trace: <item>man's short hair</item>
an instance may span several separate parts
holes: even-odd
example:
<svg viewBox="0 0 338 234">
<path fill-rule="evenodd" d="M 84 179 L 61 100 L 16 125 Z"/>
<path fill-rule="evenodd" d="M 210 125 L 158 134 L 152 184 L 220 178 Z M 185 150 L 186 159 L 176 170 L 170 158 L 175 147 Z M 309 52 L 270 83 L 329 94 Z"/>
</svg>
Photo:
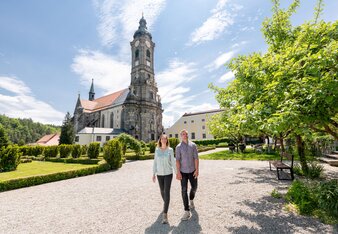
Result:
<svg viewBox="0 0 338 234">
<path fill-rule="evenodd" d="M 184 130 L 181 130 L 180 134 L 181 136 L 184 131 L 188 136 L 188 131 L 186 129 L 182 129 Z"/>
</svg>

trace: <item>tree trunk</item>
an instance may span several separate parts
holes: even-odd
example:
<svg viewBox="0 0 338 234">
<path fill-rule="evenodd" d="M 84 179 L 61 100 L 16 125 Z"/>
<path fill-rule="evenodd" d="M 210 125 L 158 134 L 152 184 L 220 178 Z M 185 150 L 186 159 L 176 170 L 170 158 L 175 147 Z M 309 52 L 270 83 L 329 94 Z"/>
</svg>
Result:
<svg viewBox="0 0 338 234">
<path fill-rule="evenodd" d="M 302 172 L 303 170 L 304 174 L 307 174 L 308 172 L 308 168 L 306 160 L 305 153 L 304 143 L 301 136 L 299 135 L 296 136 L 297 149 L 301 165 L 302 169 Z"/>
<path fill-rule="evenodd" d="M 280 137 L 281 151 L 281 152 L 285 152 L 284 145 L 284 141 L 283 137 Z"/>
</svg>

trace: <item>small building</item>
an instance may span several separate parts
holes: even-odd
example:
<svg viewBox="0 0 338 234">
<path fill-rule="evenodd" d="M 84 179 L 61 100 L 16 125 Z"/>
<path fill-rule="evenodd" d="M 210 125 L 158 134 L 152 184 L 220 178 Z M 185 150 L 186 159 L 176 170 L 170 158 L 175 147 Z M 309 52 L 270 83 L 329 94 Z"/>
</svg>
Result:
<svg viewBox="0 0 338 234">
<path fill-rule="evenodd" d="M 59 145 L 59 143 L 60 135 L 56 133 L 54 134 L 52 134 L 46 135 L 41 138 L 34 144 L 32 145 L 52 146 L 50 145 Z"/>
<path fill-rule="evenodd" d="M 169 137 L 172 137 L 179 138 L 180 130 L 185 129 L 188 131 L 190 140 L 201 140 L 214 139 L 213 135 L 210 134 L 206 123 L 213 115 L 221 112 L 224 110 L 218 109 L 214 110 L 212 110 L 200 112 L 190 113 L 186 113 L 169 128 L 166 129 L 165 132 Z"/>
<path fill-rule="evenodd" d="M 91 143 L 92 142 L 99 142 L 102 147 L 105 142 L 106 142 L 118 136 L 118 135 L 123 132 L 119 129 L 107 128 L 90 127 L 86 127 L 77 133 L 76 132 L 75 143 L 78 144 L 83 145 L 87 145 Z"/>
</svg>

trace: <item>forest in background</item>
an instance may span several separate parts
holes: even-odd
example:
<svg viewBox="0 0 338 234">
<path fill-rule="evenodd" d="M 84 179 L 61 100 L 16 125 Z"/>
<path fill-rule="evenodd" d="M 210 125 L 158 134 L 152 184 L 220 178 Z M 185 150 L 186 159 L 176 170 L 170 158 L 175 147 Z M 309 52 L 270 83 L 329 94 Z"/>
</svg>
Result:
<svg viewBox="0 0 338 234">
<path fill-rule="evenodd" d="M 11 142 L 15 144 L 22 145 L 35 142 L 45 135 L 55 133 L 61 133 L 61 126 L 57 126 L 48 124 L 44 124 L 35 122 L 31 119 L 10 118 L 4 115 L 0 115 L 0 125 L 2 125 L 6 132 Z"/>
</svg>

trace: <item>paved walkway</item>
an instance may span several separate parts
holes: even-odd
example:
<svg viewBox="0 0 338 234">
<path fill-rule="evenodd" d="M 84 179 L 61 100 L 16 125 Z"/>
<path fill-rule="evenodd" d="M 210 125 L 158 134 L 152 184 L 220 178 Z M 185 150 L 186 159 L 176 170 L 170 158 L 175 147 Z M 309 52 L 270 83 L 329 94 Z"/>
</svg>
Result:
<svg viewBox="0 0 338 234">
<path fill-rule="evenodd" d="M 179 181 L 173 180 L 171 195 L 171 203 L 169 209 L 169 225 L 164 225 L 160 223 L 162 203 L 160 196 L 158 185 L 151 182 L 151 176 L 152 160 L 127 162 L 120 170 L 67 180 L 22 189 L 0 193 L 0 233 L 148 233 L 338 233 L 337 228 L 329 225 L 324 225 L 315 219 L 290 213 L 284 212 L 282 201 L 271 197 L 270 193 L 274 188 L 285 194 L 289 182 L 277 181 L 275 173 L 269 171 L 267 162 L 253 161 L 218 161 L 200 160 L 200 170 L 199 185 L 195 201 L 196 209 L 192 213 L 192 218 L 188 221 L 179 221 L 183 211 Z"/>
</svg>

